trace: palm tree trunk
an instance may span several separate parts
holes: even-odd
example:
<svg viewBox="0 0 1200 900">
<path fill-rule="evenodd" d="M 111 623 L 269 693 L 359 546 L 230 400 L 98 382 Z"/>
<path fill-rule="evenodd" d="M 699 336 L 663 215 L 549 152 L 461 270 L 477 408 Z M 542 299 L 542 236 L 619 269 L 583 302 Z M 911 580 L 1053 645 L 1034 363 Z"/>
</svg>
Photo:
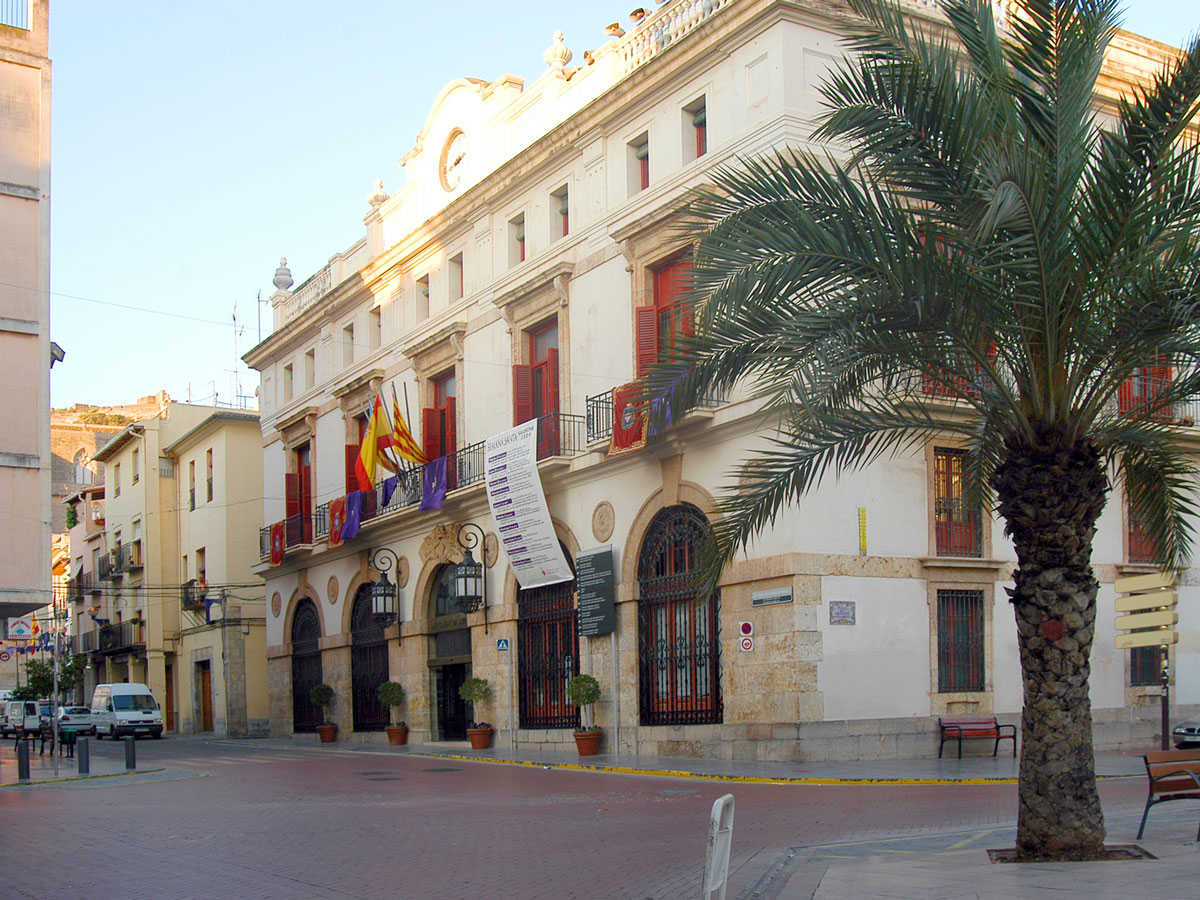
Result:
<svg viewBox="0 0 1200 900">
<path fill-rule="evenodd" d="M 993 480 L 1007 533 L 1014 540 L 1018 561 L 1011 597 L 1015 612 L 1024 685 L 1017 848 L 1020 859 L 1095 859 L 1102 850 L 1106 832 L 1095 780 L 1089 681 L 1097 588 L 1090 561 L 1096 522 L 1105 502 L 1108 485 L 1101 459 L 1093 443 L 1071 440 L 1060 426 L 1040 426 L 1032 442 L 1021 436 L 1010 437 Z"/>
</svg>

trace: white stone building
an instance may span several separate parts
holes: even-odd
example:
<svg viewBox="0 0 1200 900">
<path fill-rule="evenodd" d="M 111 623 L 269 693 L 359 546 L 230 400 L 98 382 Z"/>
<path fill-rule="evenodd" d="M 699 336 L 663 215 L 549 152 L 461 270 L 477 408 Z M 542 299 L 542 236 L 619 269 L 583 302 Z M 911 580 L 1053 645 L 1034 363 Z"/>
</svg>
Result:
<svg viewBox="0 0 1200 900">
<path fill-rule="evenodd" d="M 649 754 L 775 759 L 933 754 L 939 713 L 978 711 L 1018 722 L 1022 696 L 1014 624 L 1002 590 L 1016 559 L 998 521 L 969 513 L 959 501 L 958 456 L 949 440 L 826 485 L 786 513 L 726 570 L 718 598 L 697 598 L 682 575 L 729 471 L 765 439 L 752 405 L 735 394 L 690 414 L 636 453 L 612 454 L 613 389 L 632 381 L 681 321 L 671 304 L 689 249 L 671 227 L 688 193 L 722 163 L 809 141 L 822 74 L 842 53 L 835 30 L 843 12 L 824 2 L 764 0 L 672 0 L 599 48 L 571 53 L 556 34 L 536 81 L 459 79 L 444 87 L 404 162 L 406 186 L 370 196 L 364 237 L 294 288 L 285 264 L 275 275 L 274 332 L 244 357 L 261 374 L 265 523 L 286 522 L 286 555 L 272 567 L 264 531 L 259 572 L 267 583 L 268 672 L 273 733 L 310 729 L 316 721 L 307 688 L 323 680 L 336 689 L 331 714 L 344 739 L 383 727 L 373 687 L 390 677 L 409 692 L 404 716 L 416 741 L 458 739 L 469 715 L 453 689 L 468 673 L 488 678 L 495 697 L 473 716 L 495 724 L 500 746 L 568 742 L 576 713 L 562 702 L 562 681 L 576 670 L 593 673 L 604 690 L 596 715 L 610 749 Z M 611 636 L 576 638 L 573 585 L 519 592 L 504 553 L 488 554 L 488 605 L 464 616 L 451 603 L 457 525 L 471 521 L 494 533 L 482 481 L 481 441 L 535 415 L 543 417 L 541 475 L 558 535 L 568 553 L 611 544 L 616 569 L 617 629 Z M 1100 748 L 1150 741 L 1156 719 L 1157 668 L 1113 647 L 1114 577 L 1148 569 L 1117 488 L 1100 523 L 1094 561 L 1102 585 L 1091 682 Z M 368 502 L 358 538 L 329 548 L 327 506 L 353 488 L 350 472 L 365 406 L 378 388 L 410 406 L 413 432 L 431 454 L 452 453 L 452 486 L 441 511 L 420 512 L 414 485 Z M 1119 91 L 1161 67 L 1171 49 L 1122 33 L 1114 42 L 1105 90 Z M 369 617 L 370 552 L 382 546 L 399 554 L 400 621 L 382 630 Z M 1200 634 L 1186 623 L 1197 593 L 1190 577 L 1183 588 L 1184 630 L 1173 667 L 1180 710 L 1200 702 Z M 753 650 L 741 650 L 742 622 L 752 626 Z"/>
</svg>

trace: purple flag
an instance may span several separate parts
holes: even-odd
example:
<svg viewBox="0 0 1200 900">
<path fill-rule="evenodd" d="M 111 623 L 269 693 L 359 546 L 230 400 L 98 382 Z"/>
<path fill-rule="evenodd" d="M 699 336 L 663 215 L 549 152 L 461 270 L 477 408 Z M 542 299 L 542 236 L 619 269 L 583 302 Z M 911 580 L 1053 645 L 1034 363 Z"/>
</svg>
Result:
<svg viewBox="0 0 1200 900">
<path fill-rule="evenodd" d="M 345 496 L 345 514 L 341 534 L 342 540 L 347 541 L 356 537 L 360 529 L 362 505 L 362 491 L 354 491 Z"/>
<path fill-rule="evenodd" d="M 446 492 L 447 485 L 446 472 L 446 457 L 442 456 L 425 464 L 423 471 L 422 496 L 419 509 L 425 511 L 441 509 Z"/>
<path fill-rule="evenodd" d="M 382 499 L 381 506 L 386 507 L 395 491 L 398 483 L 398 476 L 391 476 L 383 481 L 382 486 Z"/>
</svg>

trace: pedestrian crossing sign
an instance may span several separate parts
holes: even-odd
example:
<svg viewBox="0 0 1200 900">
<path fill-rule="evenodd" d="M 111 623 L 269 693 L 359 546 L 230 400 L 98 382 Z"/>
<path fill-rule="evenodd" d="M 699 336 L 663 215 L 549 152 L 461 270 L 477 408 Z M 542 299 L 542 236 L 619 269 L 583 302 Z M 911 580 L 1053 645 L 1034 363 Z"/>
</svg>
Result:
<svg viewBox="0 0 1200 900">
<path fill-rule="evenodd" d="M 496 648 L 498 652 L 508 652 L 510 648 L 510 643 L 508 638 L 499 638 L 496 642 Z"/>
</svg>

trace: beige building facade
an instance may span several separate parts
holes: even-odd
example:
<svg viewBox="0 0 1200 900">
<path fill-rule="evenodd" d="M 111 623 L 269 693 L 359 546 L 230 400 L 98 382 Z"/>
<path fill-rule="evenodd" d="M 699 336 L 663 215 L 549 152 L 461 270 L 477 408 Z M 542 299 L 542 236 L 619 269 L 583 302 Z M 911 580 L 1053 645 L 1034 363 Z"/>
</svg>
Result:
<svg viewBox="0 0 1200 900">
<path fill-rule="evenodd" d="M 37 0 L 27 4 L 11 4 L 0 9 L 0 108 L 4 118 L 0 133 L 0 359 L 5 360 L 6 388 L 0 401 L 0 417 L 5 423 L 0 452 L 0 512 L 7 533 L 0 545 L 0 622 L 51 602 L 51 460 L 49 430 L 51 346 L 49 330 L 51 65 L 48 56 L 48 0 Z"/>
<path fill-rule="evenodd" d="M 76 650 L 91 657 L 90 684 L 126 681 L 145 682 L 162 704 L 168 731 L 209 731 L 238 737 L 265 730 L 262 669 L 263 627 L 262 589 L 250 571 L 253 544 L 261 522 L 261 454 L 252 452 L 259 429 L 256 414 L 167 401 L 157 415 L 130 424 L 93 457 L 104 466 L 103 500 L 83 491 L 72 499 L 81 512 L 102 516 L 98 532 L 95 518 L 79 527 L 80 547 L 72 546 L 72 556 L 86 577 L 73 596 L 77 606 L 94 624 L 90 629 L 79 620 Z"/>
<path fill-rule="evenodd" d="M 598 47 L 580 53 L 555 34 L 537 80 L 460 78 L 442 90 L 404 163 L 408 182 L 390 195 L 378 184 L 368 199 L 364 237 L 296 286 L 285 262 L 275 274 L 274 332 L 244 358 L 261 373 L 264 522 L 257 572 L 266 580 L 268 677 L 272 734 L 311 731 L 320 716 L 307 697 L 313 683 L 334 687 L 331 715 L 344 740 L 377 740 L 386 716 L 372 695 L 380 680 L 399 680 L 409 695 L 403 714 L 414 740 L 461 740 L 467 722 L 486 719 L 506 748 L 568 743 L 578 715 L 563 698 L 565 680 L 579 671 L 594 674 L 603 688 L 596 716 L 610 750 L 623 753 L 773 759 L 933 755 L 938 714 L 978 712 L 1018 721 L 1022 694 L 1015 630 L 1004 592 L 1016 560 L 999 521 L 962 505 L 961 455 L 949 439 L 826 483 L 781 516 L 724 570 L 717 596 L 700 595 L 692 576 L 730 471 L 765 440 L 755 404 L 741 393 L 715 398 L 639 446 L 623 446 L 623 393 L 682 325 L 677 301 L 692 249 L 672 228 L 692 189 L 709 181 L 714 167 L 783 147 L 808 147 L 822 75 L 843 52 L 835 33 L 842 12 L 818 2 L 671 0 Z M 521 590 L 499 543 L 484 491 L 483 441 L 532 417 L 539 420 L 539 471 L 558 539 L 572 562 L 582 550 L 612 549 L 617 623 L 611 635 L 579 636 L 575 583 Z M 1114 577 L 1154 569 L 1117 488 L 1099 525 L 1094 562 L 1102 585 L 1091 683 L 1099 747 L 1139 746 L 1154 732 L 1158 689 L 1147 659 L 1113 649 Z M 427 455 L 447 457 L 448 491 L 440 510 L 421 511 L 422 471 L 362 496 L 363 528 L 340 546 L 329 541 L 330 508 L 355 491 L 351 462 L 371 396 L 397 397 Z M 1101 108 L 1163 65 L 1171 49 L 1123 33 L 1115 40 Z M 458 530 L 468 522 L 485 531 L 487 603 L 473 612 L 456 605 L 454 576 L 463 556 Z M 1200 705 L 1200 632 L 1188 625 L 1173 658 L 1178 711 Z M 381 547 L 397 556 L 398 622 L 372 618 L 370 602 Z M 472 710 L 458 699 L 457 686 L 470 674 L 488 679 L 493 700 Z M 1200 602 L 1195 572 L 1187 571 L 1180 594 L 1186 611 Z M 282 542 L 282 558 L 271 561 L 271 525 Z M 932 6 L 913 4 L 913 17 L 937 17 Z M 958 415 L 951 397 L 944 397 L 943 415 Z"/>
</svg>

